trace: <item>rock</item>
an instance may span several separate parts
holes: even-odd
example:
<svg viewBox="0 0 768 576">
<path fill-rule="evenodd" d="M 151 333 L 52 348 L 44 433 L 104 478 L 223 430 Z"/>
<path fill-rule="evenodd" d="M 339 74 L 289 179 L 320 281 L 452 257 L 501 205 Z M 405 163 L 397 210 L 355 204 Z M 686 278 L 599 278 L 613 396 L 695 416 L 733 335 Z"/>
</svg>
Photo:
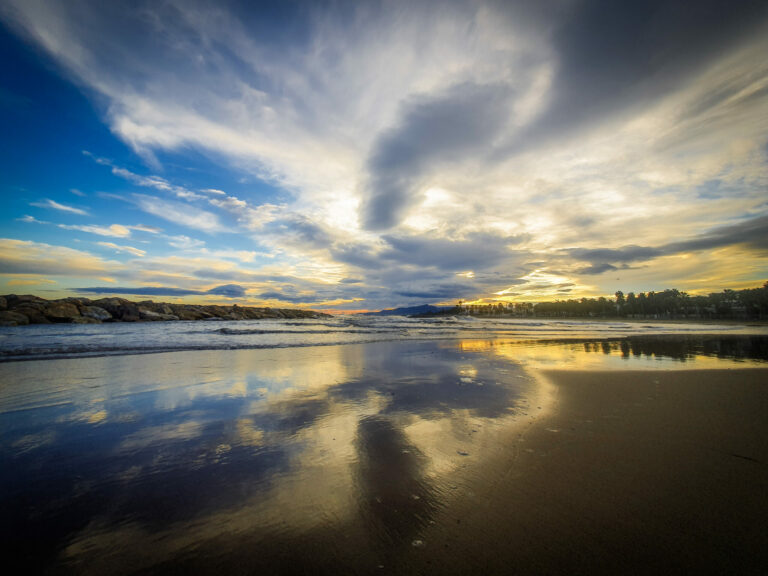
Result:
<svg viewBox="0 0 768 576">
<path fill-rule="evenodd" d="M 193 306 L 172 305 L 172 313 L 182 320 L 191 321 L 207 319 L 211 315 Z"/>
<path fill-rule="evenodd" d="M 101 321 L 92 317 L 80 316 L 81 317 L 76 317 L 72 319 L 72 323 L 79 324 L 100 324 Z"/>
<path fill-rule="evenodd" d="M 82 307 L 80 311 L 82 316 L 85 317 L 94 319 L 98 321 L 103 321 L 111 319 L 112 315 L 106 310 L 98 306 L 89 306 L 87 305 Z"/>
<path fill-rule="evenodd" d="M 145 307 L 141 306 L 138 309 L 139 315 L 142 320 L 155 321 L 166 321 L 179 320 L 178 316 L 171 314 L 167 314 L 153 311 Z"/>
<path fill-rule="evenodd" d="M 107 298 L 98 300 L 92 302 L 92 305 L 102 308 L 111 314 L 113 320 L 118 320 L 126 322 L 134 322 L 140 320 L 140 313 L 138 307 L 135 303 L 119 298 Z"/>
<path fill-rule="evenodd" d="M 39 312 L 43 313 L 49 304 L 49 302 L 45 301 L 23 300 L 14 301 L 12 305 L 9 305 L 9 309 L 33 309 Z"/>
<path fill-rule="evenodd" d="M 24 304 L 33 303 L 42 303 L 44 306 L 48 301 L 33 295 L 22 295 L 10 294 L 4 296 L 6 303 L 8 309 L 12 309 L 17 306 Z"/>
<path fill-rule="evenodd" d="M 28 317 L 23 314 L 13 311 L 0 311 L 0 326 L 11 326 L 26 325 L 30 323 Z"/>
<path fill-rule="evenodd" d="M 44 314 L 45 307 L 38 303 L 28 303 L 17 307 L 12 311 L 25 315 L 28 319 L 30 324 L 50 324 L 51 322 Z"/>
<path fill-rule="evenodd" d="M 14 312 L 18 316 L 6 315 L 0 321 L 8 325 L 14 325 L 31 323 L 70 322 L 77 323 L 154 321 L 163 320 L 167 321 L 180 320 L 194 321 L 199 320 L 231 320 L 293 318 L 321 318 L 329 315 L 306 310 L 294 309 L 280 309 L 216 305 L 201 305 L 158 303 L 151 301 L 135 302 L 116 297 L 104 298 L 94 301 L 87 298 L 71 297 L 53 301 L 49 301 L 33 295 L 11 295 L 0 296 L 0 312 Z"/>
<path fill-rule="evenodd" d="M 72 322 L 74 318 L 81 316 L 78 308 L 74 303 L 63 301 L 55 301 L 48 304 L 44 311 L 45 316 L 51 321 L 63 323 L 68 322 Z"/>
</svg>

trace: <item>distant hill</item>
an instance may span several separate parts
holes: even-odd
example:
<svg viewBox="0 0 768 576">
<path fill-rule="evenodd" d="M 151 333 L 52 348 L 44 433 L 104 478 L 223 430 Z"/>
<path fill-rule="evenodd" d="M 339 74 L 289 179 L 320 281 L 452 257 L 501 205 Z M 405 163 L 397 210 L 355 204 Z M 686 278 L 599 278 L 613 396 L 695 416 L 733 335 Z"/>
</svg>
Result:
<svg viewBox="0 0 768 576">
<path fill-rule="evenodd" d="M 370 312 L 362 313 L 363 315 L 384 316 L 406 316 L 430 314 L 435 314 L 452 307 L 440 307 L 426 304 L 424 305 L 398 308 L 382 310 L 377 312 Z"/>
</svg>

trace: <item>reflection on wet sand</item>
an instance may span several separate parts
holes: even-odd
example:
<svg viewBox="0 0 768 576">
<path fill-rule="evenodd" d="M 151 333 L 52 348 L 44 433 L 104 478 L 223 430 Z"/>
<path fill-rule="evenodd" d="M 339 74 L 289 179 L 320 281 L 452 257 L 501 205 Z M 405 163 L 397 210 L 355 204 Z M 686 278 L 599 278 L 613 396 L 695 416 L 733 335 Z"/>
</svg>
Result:
<svg viewBox="0 0 768 576">
<path fill-rule="evenodd" d="M 418 554 L 422 562 L 461 534 L 455 512 L 468 506 L 491 509 L 497 504 L 490 497 L 517 475 L 522 433 L 551 412 L 553 387 L 530 370 L 555 363 L 580 368 L 598 358 L 626 358 L 622 342 L 537 344 L 466 341 L 462 342 L 401 342 L 280 350 L 195 352 L 0 364 L 0 497 L 3 546 L 25 560 L 31 573 L 46 570 L 98 574 L 190 570 L 196 573 L 255 572 L 367 573 L 385 568 L 409 572 Z M 662 344 L 656 343 L 653 354 L 661 356 Z"/>
<path fill-rule="evenodd" d="M 520 409 L 536 391 L 536 382 L 516 366 L 435 343 L 395 343 L 289 350 L 176 353 L 148 356 L 3 364 L 5 386 L 1 392 L 4 502 L 11 510 L 3 531 L 32 564 L 72 566 L 81 572 L 125 571 L 198 557 L 221 558 L 209 546 L 237 557 L 245 539 L 290 541 L 310 532 L 340 530 L 357 533 L 358 549 L 377 557 L 391 553 L 391 545 L 411 546 L 442 501 L 453 496 L 468 458 L 482 458 L 480 437 L 493 435 L 494 427 L 483 422 L 521 418 Z M 346 557 L 337 541 L 335 557 Z"/>
</svg>

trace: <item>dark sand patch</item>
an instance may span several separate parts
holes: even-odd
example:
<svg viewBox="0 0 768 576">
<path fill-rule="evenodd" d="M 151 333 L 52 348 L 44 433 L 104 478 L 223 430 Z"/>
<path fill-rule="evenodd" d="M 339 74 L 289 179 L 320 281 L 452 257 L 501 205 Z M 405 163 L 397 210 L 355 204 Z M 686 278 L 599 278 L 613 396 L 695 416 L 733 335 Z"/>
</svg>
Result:
<svg viewBox="0 0 768 576">
<path fill-rule="evenodd" d="M 768 574 L 768 369 L 695 371 L 589 372 L 548 371 L 543 375 L 555 386 L 556 404 L 549 417 L 533 423 L 526 434 L 511 441 L 506 455 L 488 464 L 479 476 L 483 478 L 465 497 L 447 509 L 431 540 L 431 553 L 422 560 L 440 573 L 653 574 Z"/>
</svg>

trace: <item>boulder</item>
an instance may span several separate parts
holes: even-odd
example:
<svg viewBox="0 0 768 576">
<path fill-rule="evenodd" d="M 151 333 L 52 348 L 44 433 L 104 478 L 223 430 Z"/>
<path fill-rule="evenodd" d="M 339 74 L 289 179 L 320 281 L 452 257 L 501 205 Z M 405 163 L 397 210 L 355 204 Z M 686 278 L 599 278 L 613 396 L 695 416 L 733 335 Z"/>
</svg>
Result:
<svg viewBox="0 0 768 576">
<path fill-rule="evenodd" d="M 12 311 L 25 315 L 28 319 L 30 324 L 49 324 L 52 322 L 44 315 L 44 307 L 32 305 L 40 303 L 28 303 L 17 307 Z"/>
<path fill-rule="evenodd" d="M 81 324 L 94 324 L 101 323 L 101 321 L 97 319 L 91 317 L 83 316 L 73 318 L 72 323 Z"/>
<path fill-rule="evenodd" d="M 156 321 L 164 321 L 179 320 L 178 316 L 171 314 L 167 314 L 151 310 L 141 305 L 138 309 L 141 320 Z"/>
<path fill-rule="evenodd" d="M 33 295 L 24 295 L 8 294 L 10 295 L 5 295 L 5 297 L 7 308 L 11 309 L 15 307 L 24 303 L 37 302 L 45 304 L 49 301 Z"/>
<path fill-rule="evenodd" d="M 23 314 L 13 311 L 0 311 L 0 326 L 11 326 L 26 325 L 30 323 L 28 317 Z"/>
<path fill-rule="evenodd" d="M 105 298 L 99 300 L 93 301 L 92 305 L 102 308 L 111 314 L 113 320 L 118 320 L 128 322 L 140 321 L 140 313 L 137 305 L 130 301 L 119 298 Z"/>
<path fill-rule="evenodd" d="M 98 306 L 90 306 L 86 305 L 81 308 L 81 316 L 94 319 L 98 321 L 103 321 L 111 319 L 112 315 L 106 310 Z"/>
<path fill-rule="evenodd" d="M 202 320 L 210 317 L 211 315 L 195 306 L 173 305 L 172 308 L 172 312 L 181 320 L 193 321 L 196 320 Z"/>
<path fill-rule="evenodd" d="M 81 316 L 78 308 L 74 303 L 63 301 L 53 301 L 48 304 L 44 311 L 45 315 L 50 321 L 64 323 L 73 321 L 73 319 Z"/>
<path fill-rule="evenodd" d="M 9 309 L 32 309 L 37 311 L 43 314 L 50 302 L 47 301 L 19 300 L 13 302 Z"/>
</svg>

